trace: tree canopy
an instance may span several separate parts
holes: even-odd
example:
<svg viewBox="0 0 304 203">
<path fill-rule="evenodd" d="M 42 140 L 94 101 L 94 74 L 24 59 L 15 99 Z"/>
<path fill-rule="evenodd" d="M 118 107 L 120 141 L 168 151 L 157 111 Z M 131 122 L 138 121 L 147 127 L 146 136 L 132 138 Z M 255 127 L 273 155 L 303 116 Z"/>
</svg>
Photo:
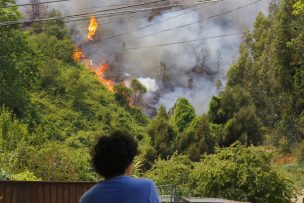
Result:
<svg viewBox="0 0 304 203">
<path fill-rule="evenodd" d="M 221 197 L 235 200 L 255 202 L 291 202 L 295 191 L 290 181 L 278 171 L 286 171 L 300 176 L 299 181 L 303 180 L 304 98 L 304 59 L 303 0 L 283 0 L 278 3 L 272 3 L 267 16 L 260 13 L 257 17 L 252 31 L 244 34 L 239 56 L 229 69 L 227 76 L 227 86 L 211 99 L 208 111 L 197 116 L 194 108 L 186 98 L 179 98 L 168 113 L 164 106 L 160 106 L 155 117 L 150 118 L 142 113 L 138 106 L 147 90 L 137 79 L 133 79 L 129 89 L 123 83 L 114 85 L 113 92 L 108 90 L 98 79 L 94 73 L 72 58 L 72 53 L 76 48 L 60 13 L 56 11 L 49 12 L 49 17 L 55 17 L 51 20 L 26 24 L 21 30 L 20 25 L 0 26 L 0 180 L 45 180 L 58 181 L 62 180 L 83 181 L 98 180 L 90 165 L 90 150 L 99 136 L 104 136 L 116 129 L 130 132 L 139 144 L 141 154 L 136 159 L 135 167 L 136 175 L 151 178 L 159 185 L 175 184 L 182 195 L 191 196 Z M 23 19 L 13 0 L 0 0 L 0 23 Z M 276 146 L 283 157 L 287 152 L 297 154 L 297 162 L 283 167 L 274 162 L 272 155 Z"/>
<path fill-rule="evenodd" d="M 176 126 L 180 133 L 181 132 L 187 128 L 195 117 L 195 112 L 194 108 L 190 104 L 186 98 L 179 98 L 174 105 L 174 106 L 172 109 L 173 114 L 172 115 L 170 120 L 171 124 Z"/>
</svg>

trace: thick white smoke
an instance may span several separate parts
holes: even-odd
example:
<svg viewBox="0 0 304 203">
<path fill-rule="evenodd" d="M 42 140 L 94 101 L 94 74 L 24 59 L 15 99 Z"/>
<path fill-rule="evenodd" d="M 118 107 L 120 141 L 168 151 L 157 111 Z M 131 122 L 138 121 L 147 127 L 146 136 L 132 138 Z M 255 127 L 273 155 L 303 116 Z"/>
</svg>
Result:
<svg viewBox="0 0 304 203">
<path fill-rule="evenodd" d="M 244 5 L 255 2 L 257 0 L 225 0 L 216 4 L 202 5 L 172 12 L 178 8 L 165 9 L 159 10 L 159 14 L 152 16 L 150 12 L 131 14 L 98 19 L 100 27 L 94 43 L 85 46 L 85 51 L 95 61 L 109 61 L 117 72 L 127 72 L 133 77 L 138 78 L 149 90 L 145 101 L 157 107 L 161 104 L 165 105 L 168 109 L 172 107 L 178 97 L 186 97 L 195 108 L 198 114 L 207 111 L 211 97 L 219 93 L 220 89 L 216 84 L 220 81 L 225 84 L 228 67 L 238 55 L 238 50 L 242 35 L 213 38 L 186 43 L 180 43 L 166 46 L 148 47 L 152 46 L 206 38 L 245 31 L 252 28 L 256 15 L 261 11 L 266 12 L 271 0 L 263 0 L 241 9 Z M 133 0 L 126 1 L 120 0 L 72 0 L 65 3 L 49 4 L 49 8 L 57 9 L 68 15 L 112 8 L 103 6 L 152 2 L 152 0 L 141 1 Z M 86 34 L 88 20 L 82 21 L 69 22 L 76 43 L 82 41 Z M 211 16 L 223 13 L 231 10 L 235 10 L 227 14 L 211 18 Z M 192 1 L 171 1 L 171 2 L 188 3 Z M 185 25 L 190 23 L 194 24 L 176 29 L 176 27 Z M 155 24 L 142 29 L 138 29 L 150 24 Z M 165 32 L 160 32 L 167 29 L 172 29 Z M 127 10 L 138 9 L 138 7 Z"/>
<path fill-rule="evenodd" d="M 140 81 L 142 85 L 143 84 L 146 88 L 148 93 L 157 91 L 159 88 L 157 84 L 155 79 L 147 78 L 140 77 L 139 79 L 138 77 L 139 83 Z"/>
</svg>

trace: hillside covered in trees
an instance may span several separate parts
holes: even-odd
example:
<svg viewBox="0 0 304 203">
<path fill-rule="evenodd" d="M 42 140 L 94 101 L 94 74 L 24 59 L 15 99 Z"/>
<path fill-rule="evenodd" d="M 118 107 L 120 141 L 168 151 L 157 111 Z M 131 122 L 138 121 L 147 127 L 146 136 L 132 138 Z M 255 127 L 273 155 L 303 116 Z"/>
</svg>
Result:
<svg viewBox="0 0 304 203">
<path fill-rule="evenodd" d="M 153 179 L 158 185 L 173 184 L 178 186 L 178 191 L 185 196 L 220 197 L 237 200 L 255 202 L 291 202 L 297 191 L 304 186 L 304 21 L 304 1 L 281 0 L 279 4 L 271 3 L 268 16 L 258 14 L 253 31 L 244 34 L 238 59 L 232 64 L 227 76 L 227 86 L 219 95 L 212 98 L 208 112 L 198 116 L 186 97 L 178 99 L 172 109 L 166 109 L 161 105 L 155 118 L 150 118 L 142 113 L 140 108 L 130 104 L 130 97 L 146 93 L 145 87 L 136 80 L 132 81 L 130 89 L 122 84 L 115 85 L 113 92 L 101 84 L 94 73 L 72 58 L 75 48 L 68 29 L 61 18 L 35 23 L 25 29 L 17 24 L 0 27 L 0 180 L 48 180 L 95 181 L 99 179 L 90 167 L 90 150 L 98 136 L 104 136 L 116 129 L 128 131 L 135 137 L 139 144 L 141 153 L 135 161 L 135 175 Z M 13 0 L 0 0 L 0 23 L 22 19 L 22 15 L 16 6 L 6 7 Z M 61 16 L 55 10 L 50 16 Z"/>
</svg>

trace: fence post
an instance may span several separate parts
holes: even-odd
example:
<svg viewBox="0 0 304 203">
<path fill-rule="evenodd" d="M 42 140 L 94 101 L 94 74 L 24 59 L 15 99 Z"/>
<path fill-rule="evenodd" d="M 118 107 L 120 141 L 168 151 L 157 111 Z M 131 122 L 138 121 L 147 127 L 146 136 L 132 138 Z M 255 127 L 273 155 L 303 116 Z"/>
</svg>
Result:
<svg viewBox="0 0 304 203">
<path fill-rule="evenodd" d="M 176 186 L 174 184 L 172 187 L 173 198 L 173 202 L 175 203 L 179 202 L 179 198 L 177 192 Z"/>
</svg>

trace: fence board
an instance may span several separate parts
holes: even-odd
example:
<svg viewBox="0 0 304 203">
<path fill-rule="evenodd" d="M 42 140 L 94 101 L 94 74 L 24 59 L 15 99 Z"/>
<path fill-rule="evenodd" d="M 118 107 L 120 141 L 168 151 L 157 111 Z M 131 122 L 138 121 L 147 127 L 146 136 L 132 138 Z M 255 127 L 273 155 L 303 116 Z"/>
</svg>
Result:
<svg viewBox="0 0 304 203">
<path fill-rule="evenodd" d="M 96 183 L 94 182 L 53 182 L 31 181 L 0 181 L 0 203 L 78 203 L 81 196 L 85 192 Z"/>
</svg>

